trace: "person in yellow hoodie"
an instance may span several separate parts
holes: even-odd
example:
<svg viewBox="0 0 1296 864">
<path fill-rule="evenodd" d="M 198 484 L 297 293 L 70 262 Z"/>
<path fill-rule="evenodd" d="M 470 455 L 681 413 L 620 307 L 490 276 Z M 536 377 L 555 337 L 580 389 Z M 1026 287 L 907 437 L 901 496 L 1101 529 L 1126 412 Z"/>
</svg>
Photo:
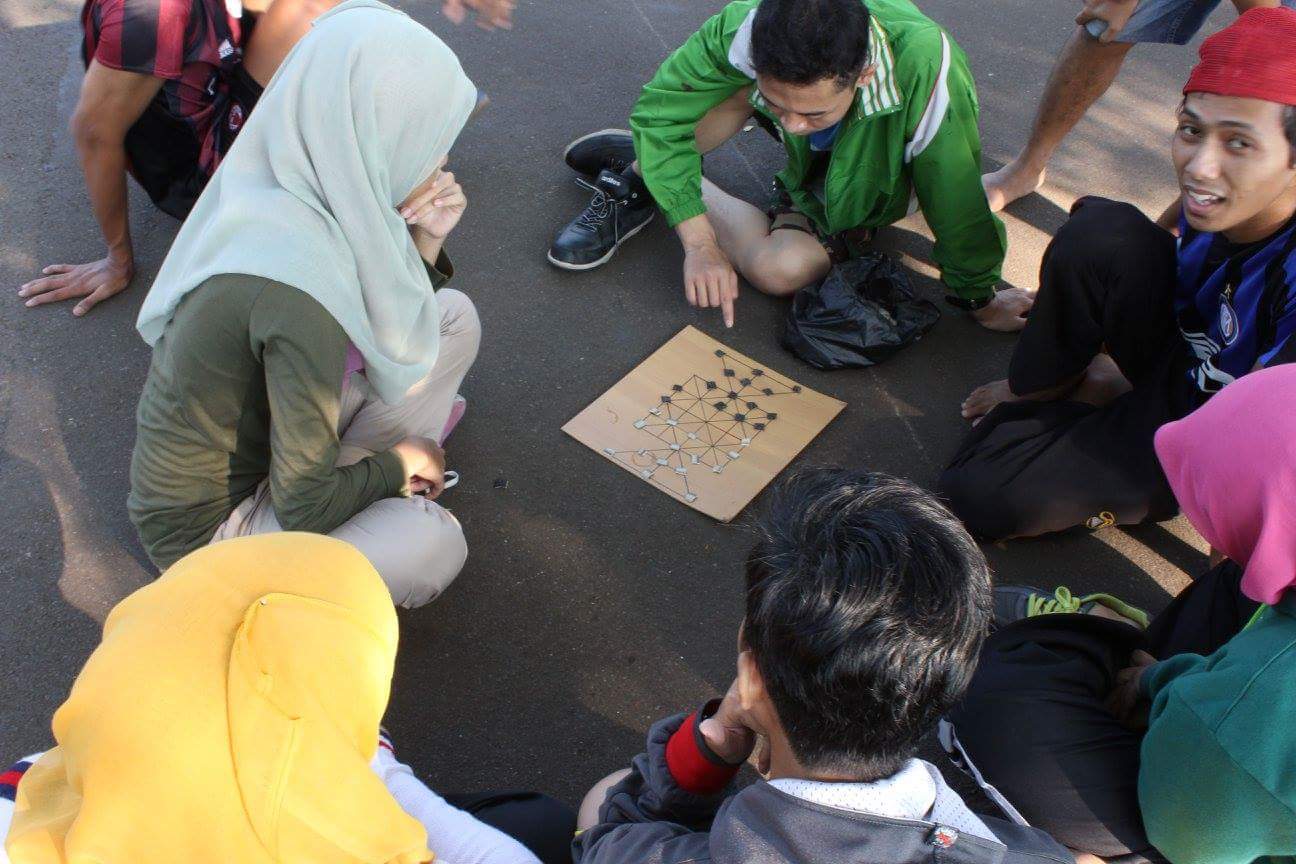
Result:
<svg viewBox="0 0 1296 864">
<path fill-rule="evenodd" d="M 384 582 L 362 554 L 342 541 L 312 534 L 282 533 L 226 541 L 194 552 L 116 606 L 105 622 L 103 640 L 87 662 L 52 722 L 57 746 L 0 776 L 0 796 L 17 799 L 0 811 L 0 836 L 12 864 L 288 864 L 416 864 L 438 860 L 454 864 L 531 864 L 566 860 L 575 818 L 568 808 L 539 795 L 492 795 L 461 802 L 480 819 L 428 790 L 394 756 L 378 725 L 387 706 L 397 647 L 397 616 Z M 486 822 L 516 832 L 529 848 Z"/>
</svg>

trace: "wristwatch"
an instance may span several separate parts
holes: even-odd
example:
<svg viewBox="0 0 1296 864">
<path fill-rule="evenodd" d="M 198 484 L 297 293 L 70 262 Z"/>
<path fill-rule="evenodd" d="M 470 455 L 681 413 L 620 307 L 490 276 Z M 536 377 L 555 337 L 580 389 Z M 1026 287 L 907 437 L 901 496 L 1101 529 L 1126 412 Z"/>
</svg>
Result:
<svg viewBox="0 0 1296 864">
<path fill-rule="evenodd" d="M 996 294 L 992 293 L 989 297 L 975 300 L 971 300 L 954 295 L 946 295 L 945 300 L 948 304 L 957 308 L 967 311 L 974 311 L 987 307 L 993 300 Z"/>
</svg>

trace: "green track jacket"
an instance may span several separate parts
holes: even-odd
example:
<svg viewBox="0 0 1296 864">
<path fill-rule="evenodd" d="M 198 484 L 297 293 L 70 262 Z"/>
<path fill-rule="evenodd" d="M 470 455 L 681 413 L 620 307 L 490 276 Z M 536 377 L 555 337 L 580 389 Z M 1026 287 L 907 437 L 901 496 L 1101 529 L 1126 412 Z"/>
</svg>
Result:
<svg viewBox="0 0 1296 864">
<path fill-rule="evenodd" d="M 778 179 L 797 207 L 825 233 L 888 225 L 908 215 L 914 194 L 935 237 L 934 257 L 946 286 L 959 296 L 973 301 L 990 297 L 1000 276 L 1007 238 L 1000 220 L 990 212 L 982 186 L 977 97 L 965 55 L 947 34 L 908 0 L 866 0 L 872 16 L 871 61 L 876 71 L 870 85 L 859 89 L 854 108 L 844 117 L 831 154 L 822 203 L 802 185 L 812 160 L 807 137 L 783 134 L 788 161 Z M 710 109 L 756 80 L 751 61 L 751 28 L 759 0 L 735 0 L 707 22 L 663 63 L 642 93 L 631 117 L 635 148 L 647 187 L 672 226 L 706 211 L 701 194 L 701 158 L 694 144 L 694 126 Z M 765 109 L 758 90 L 752 89 L 752 105 L 777 125 L 777 118 Z"/>
</svg>

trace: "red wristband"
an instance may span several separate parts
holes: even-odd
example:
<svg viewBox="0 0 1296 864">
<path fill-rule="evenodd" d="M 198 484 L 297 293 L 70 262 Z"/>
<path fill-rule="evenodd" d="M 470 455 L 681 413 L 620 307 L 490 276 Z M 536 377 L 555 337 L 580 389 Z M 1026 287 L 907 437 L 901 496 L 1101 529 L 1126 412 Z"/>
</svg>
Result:
<svg viewBox="0 0 1296 864">
<path fill-rule="evenodd" d="M 667 766 L 676 783 L 685 791 L 699 795 L 712 795 L 723 789 L 739 771 L 741 764 L 731 765 L 716 760 L 714 756 L 705 752 L 698 741 L 697 712 L 693 712 L 669 739 L 666 749 Z"/>
</svg>

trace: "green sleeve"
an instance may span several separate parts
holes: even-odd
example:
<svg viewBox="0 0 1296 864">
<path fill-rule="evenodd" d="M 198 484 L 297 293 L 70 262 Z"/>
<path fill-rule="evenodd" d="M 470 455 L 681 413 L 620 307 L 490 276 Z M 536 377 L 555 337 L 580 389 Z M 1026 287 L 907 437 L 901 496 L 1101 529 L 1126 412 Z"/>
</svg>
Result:
<svg viewBox="0 0 1296 864">
<path fill-rule="evenodd" d="M 937 27 L 924 37 L 934 40 L 930 51 L 910 53 L 931 58 L 932 67 L 913 77 L 929 83 L 910 103 L 913 107 L 905 158 L 911 162 L 912 181 L 920 206 L 935 239 L 933 254 L 944 284 L 954 294 L 970 301 L 990 298 L 1000 277 L 1007 246 L 1006 232 L 1001 220 L 990 211 L 981 179 L 981 154 L 978 127 L 978 107 L 973 80 L 962 51 Z"/>
<path fill-rule="evenodd" d="M 1296 849 L 1296 815 L 1232 759 L 1216 734 L 1173 688 L 1166 691 L 1142 744 L 1138 782 L 1140 808 L 1148 840 L 1169 860 L 1179 864 L 1250 864 L 1279 849 Z"/>
<path fill-rule="evenodd" d="M 1185 653 L 1177 655 L 1149 666 L 1143 673 L 1139 682 L 1139 689 L 1142 695 L 1149 700 L 1155 700 L 1162 690 L 1179 676 L 1201 670 L 1207 666 L 1207 658 L 1196 654 Z"/>
<path fill-rule="evenodd" d="M 729 63 L 728 52 L 736 32 L 757 4 L 755 0 L 738 0 L 710 19 L 664 62 L 642 92 L 629 119 L 643 180 L 671 226 L 707 211 L 701 196 L 701 156 L 696 148 L 694 134 L 697 123 L 711 109 L 741 89 L 752 84 L 752 79 Z"/>
<path fill-rule="evenodd" d="M 443 247 L 439 252 L 436 264 L 429 264 L 425 259 L 424 264 L 433 288 L 438 289 L 444 286 L 454 276 L 454 267 L 446 251 Z"/>
<path fill-rule="evenodd" d="M 271 456 L 269 479 L 274 511 L 283 529 L 327 533 L 377 500 L 408 493 L 403 465 L 394 451 L 387 451 L 346 466 L 335 466 L 341 444 L 337 433 L 347 345 L 344 331 L 319 303 L 304 293 L 283 284 L 267 287 L 251 312 L 250 335 L 263 361 L 271 417 L 270 434 Z"/>
</svg>

